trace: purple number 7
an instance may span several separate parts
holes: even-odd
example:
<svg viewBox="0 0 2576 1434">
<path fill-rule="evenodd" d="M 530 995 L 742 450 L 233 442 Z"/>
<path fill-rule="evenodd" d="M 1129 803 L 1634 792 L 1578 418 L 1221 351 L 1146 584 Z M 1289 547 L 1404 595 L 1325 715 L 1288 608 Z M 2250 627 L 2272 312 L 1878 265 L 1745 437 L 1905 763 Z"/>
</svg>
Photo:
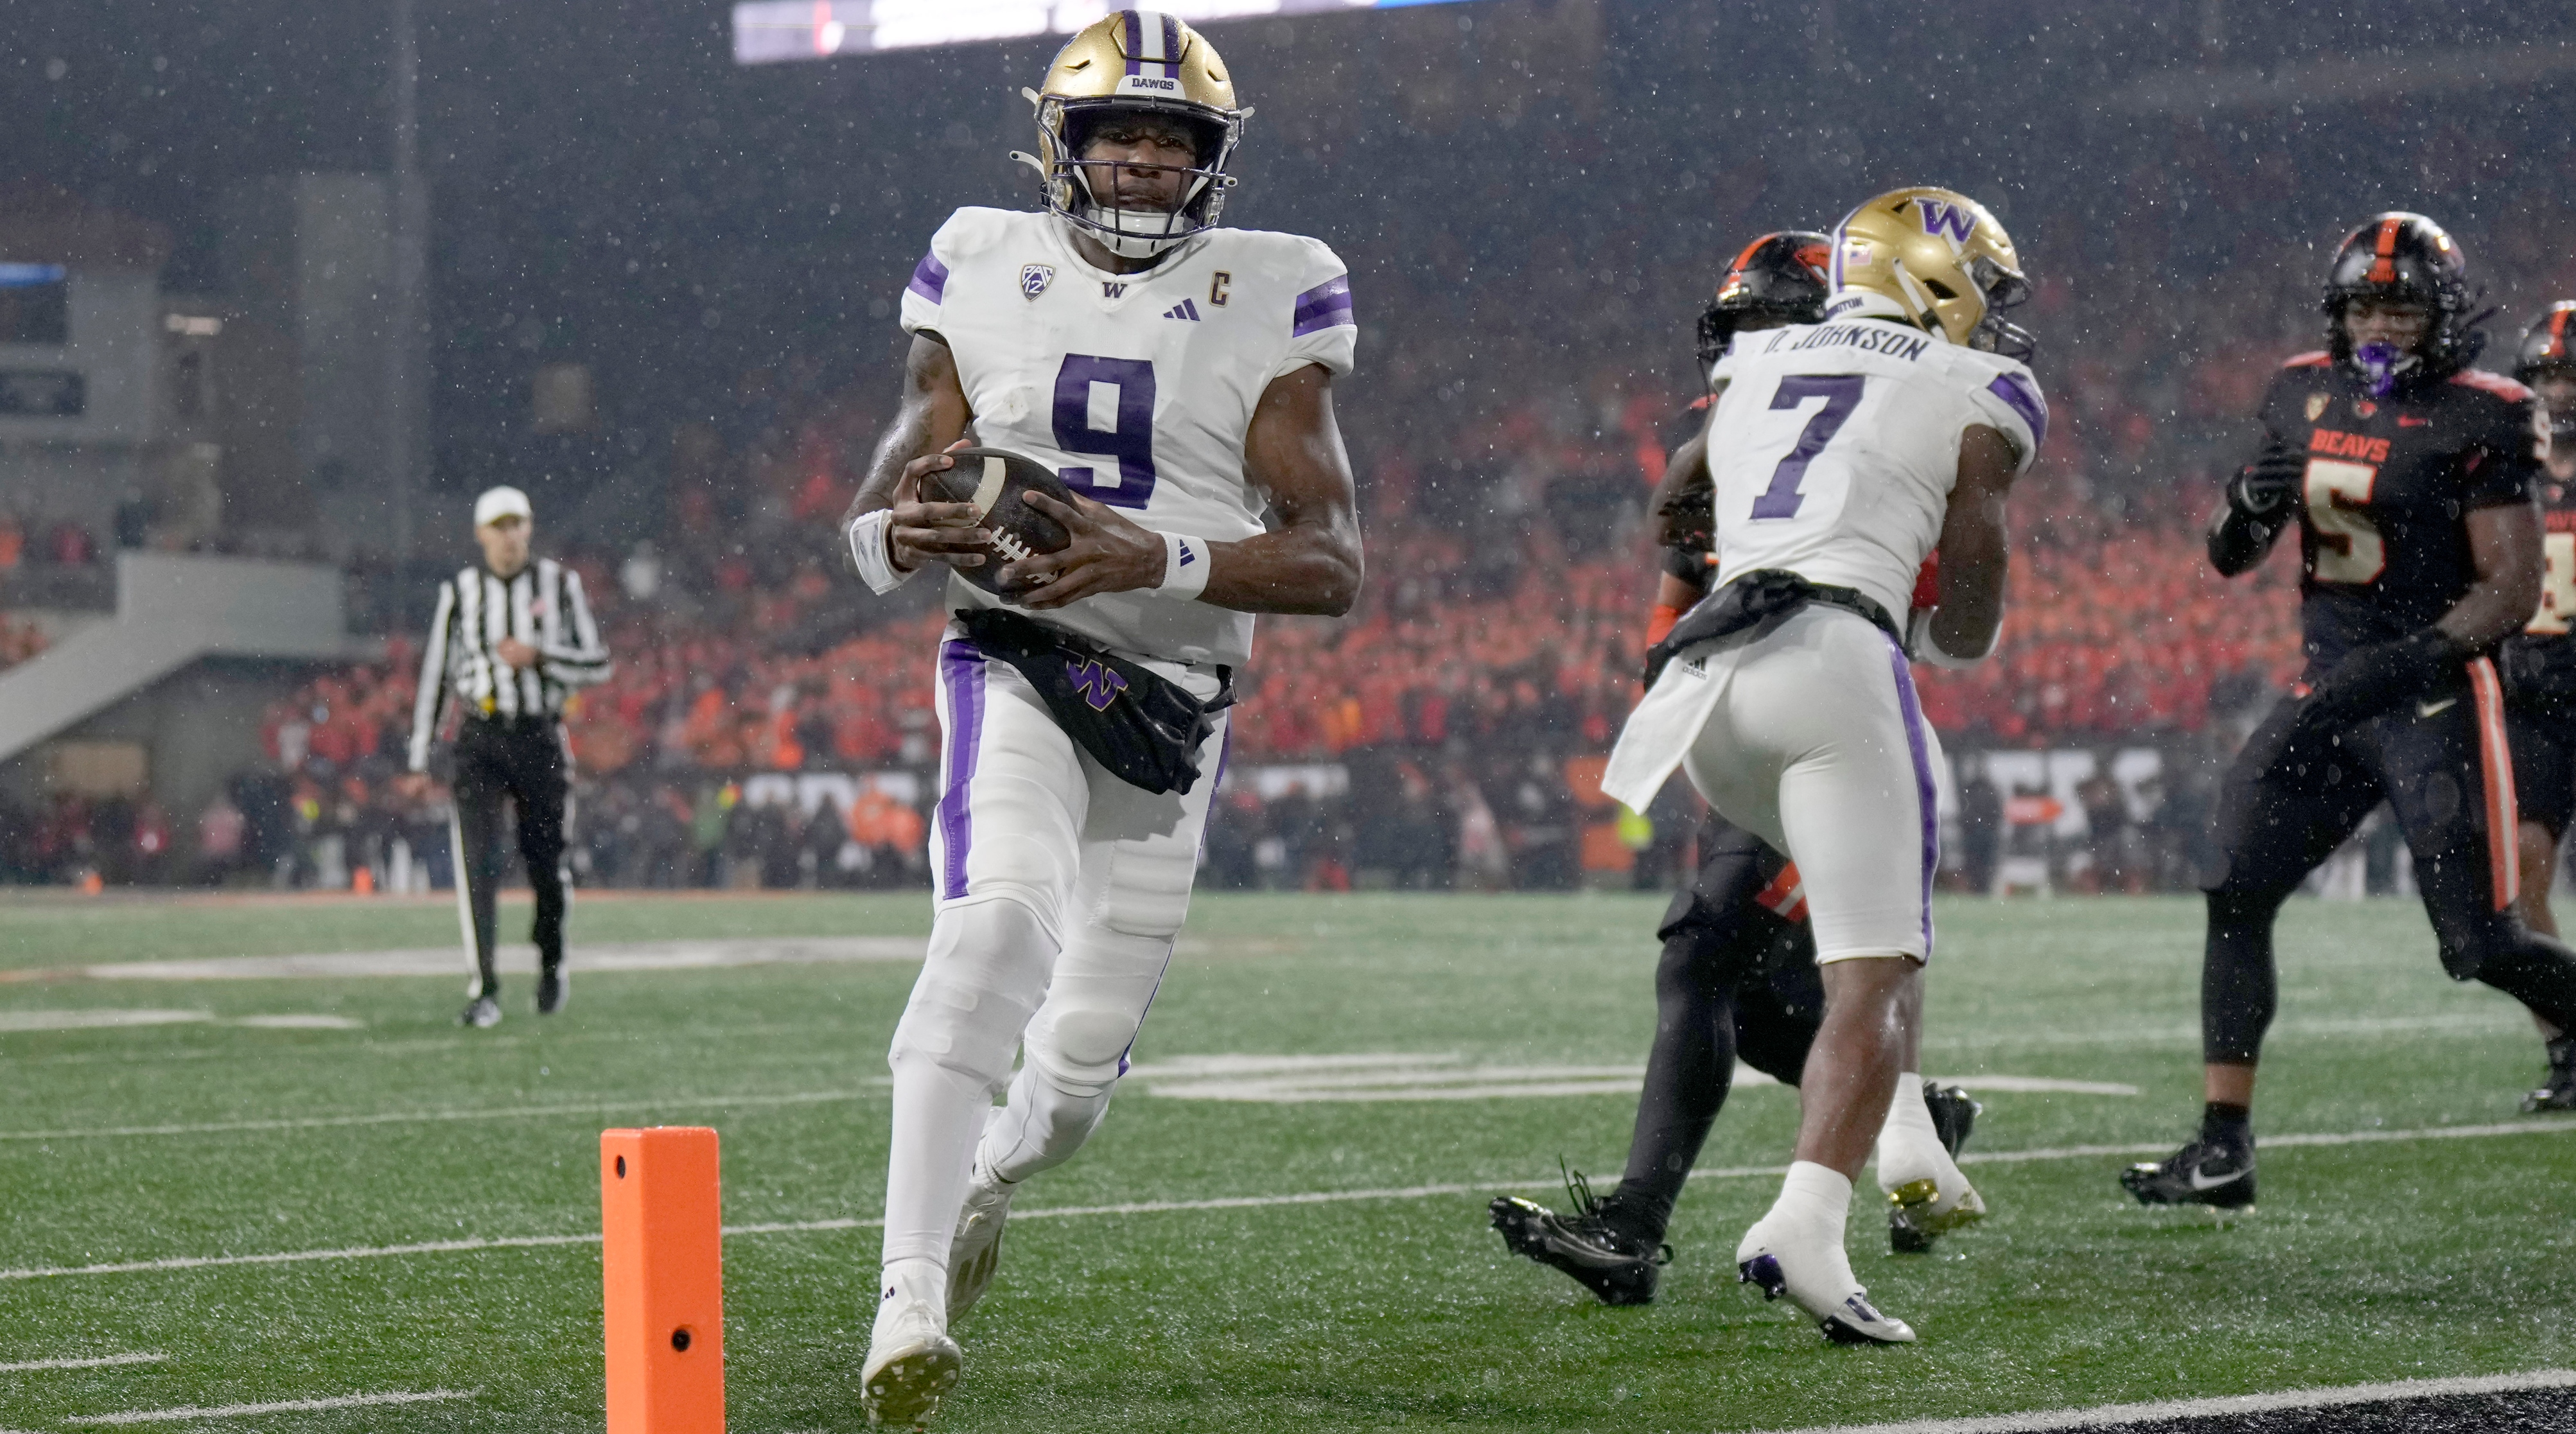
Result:
<svg viewBox="0 0 2576 1434">
<path fill-rule="evenodd" d="M 1794 518 L 1804 498 L 1798 488 L 1810 463 L 1832 439 L 1860 401 L 1866 378 L 1858 375 L 1791 375 L 1783 378 L 1768 407 L 1774 410 L 1795 409 L 1813 397 L 1825 399 L 1822 408 L 1807 422 L 1791 452 L 1780 461 L 1766 490 L 1756 500 L 1749 515 L 1753 520 Z"/>
</svg>

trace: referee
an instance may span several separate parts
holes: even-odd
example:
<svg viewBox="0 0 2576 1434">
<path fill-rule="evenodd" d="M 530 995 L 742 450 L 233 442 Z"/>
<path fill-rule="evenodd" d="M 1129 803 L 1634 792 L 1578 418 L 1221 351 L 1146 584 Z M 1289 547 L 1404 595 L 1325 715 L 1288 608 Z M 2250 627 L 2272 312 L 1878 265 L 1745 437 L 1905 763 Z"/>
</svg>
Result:
<svg viewBox="0 0 2576 1434">
<path fill-rule="evenodd" d="M 532 937 L 541 956 L 536 1009 L 541 1016 L 561 1010 L 569 989 L 562 944 L 568 880 L 563 868 L 571 759 L 559 718 L 568 691 L 604 680 L 612 670 L 576 574 L 550 559 L 531 560 L 532 510 L 524 492 L 502 485 L 479 495 L 473 517 L 485 563 L 464 568 L 442 585 L 424 654 L 404 788 L 415 796 L 426 790 L 429 748 L 448 711 L 461 713 L 454 743 L 453 806 L 450 824 L 461 926 L 475 966 L 463 1024 L 486 1029 L 501 1021 L 495 960 L 495 891 L 506 863 L 500 837 L 503 802 L 516 803 L 518 843 L 536 901 Z"/>
</svg>

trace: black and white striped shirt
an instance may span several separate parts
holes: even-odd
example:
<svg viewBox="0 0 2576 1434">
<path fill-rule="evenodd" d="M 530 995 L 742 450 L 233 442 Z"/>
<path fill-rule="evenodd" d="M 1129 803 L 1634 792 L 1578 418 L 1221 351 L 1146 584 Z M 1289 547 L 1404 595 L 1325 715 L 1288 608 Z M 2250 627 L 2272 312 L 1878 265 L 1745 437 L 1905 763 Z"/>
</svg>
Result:
<svg viewBox="0 0 2576 1434">
<path fill-rule="evenodd" d="M 420 675 L 409 754 L 410 770 L 425 771 L 430 745 L 442 717 L 441 697 L 451 698 L 470 717 L 558 716 L 570 689 L 606 680 L 612 668 L 576 574 L 550 559 L 537 559 L 506 581 L 478 566 L 468 566 L 441 586 Z M 539 650 L 539 661 L 527 670 L 508 667 L 495 650 L 504 639 L 515 639 Z"/>
</svg>

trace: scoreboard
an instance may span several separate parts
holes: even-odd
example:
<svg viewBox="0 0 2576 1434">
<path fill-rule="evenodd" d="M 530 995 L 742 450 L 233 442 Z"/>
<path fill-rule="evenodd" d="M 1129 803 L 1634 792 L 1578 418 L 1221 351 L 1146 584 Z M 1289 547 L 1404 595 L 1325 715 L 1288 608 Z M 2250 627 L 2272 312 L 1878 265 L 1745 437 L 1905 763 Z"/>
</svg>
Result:
<svg viewBox="0 0 2576 1434">
<path fill-rule="evenodd" d="M 738 64 L 750 65 L 1056 33 L 1071 34 L 1108 14 L 1112 6 L 1101 0 L 841 0 L 743 0 L 732 8 L 734 56 Z M 1451 2 L 1447 0 L 1163 0 L 1154 7 L 1197 25 L 1230 20 Z"/>
</svg>

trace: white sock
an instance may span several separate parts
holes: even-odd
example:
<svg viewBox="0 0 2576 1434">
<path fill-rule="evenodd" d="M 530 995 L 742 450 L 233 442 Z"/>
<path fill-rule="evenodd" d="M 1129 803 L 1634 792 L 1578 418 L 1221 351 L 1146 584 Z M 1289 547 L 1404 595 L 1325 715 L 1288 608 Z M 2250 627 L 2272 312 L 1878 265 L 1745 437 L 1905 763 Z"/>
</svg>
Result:
<svg viewBox="0 0 2576 1434">
<path fill-rule="evenodd" d="M 941 1328 L 945 1329 L 947 1276 L 942 1261 L 924 1258 L 904 1258 L 890 1262 L 883 1267 L 880 1280 L 880 1296 L 874 1327 L 876 1337 L 882 1337 L 898 1313 L 917 1303 L 926 1303 L 935 1314 Z"/>
<path fill-rule="evenodd" d="M 1896 1090 L 1876 1145 L 1877 1179 L 1881 1189 L 1891 1191 L 1916 1180 L 1931 1179 L 1948 1195 L 1948 1177 L 1956 1168 L 1941 1143 L 1924 1098 L 1922 1076 L 1914 1071 L 1899 1074 Z"/>
<path fill-rule="evenodd" d="M 1782 1222 L 1814 1231 L 1838 1251 L 1843 1246 L 1846 1222 L 1853 1191 L 1852 1181 L 1839 1172 L 1815 1162 L 1797 1161 L 1790 1165 L 1779 1195 L 1763 1222 Z"/>
</svg>

